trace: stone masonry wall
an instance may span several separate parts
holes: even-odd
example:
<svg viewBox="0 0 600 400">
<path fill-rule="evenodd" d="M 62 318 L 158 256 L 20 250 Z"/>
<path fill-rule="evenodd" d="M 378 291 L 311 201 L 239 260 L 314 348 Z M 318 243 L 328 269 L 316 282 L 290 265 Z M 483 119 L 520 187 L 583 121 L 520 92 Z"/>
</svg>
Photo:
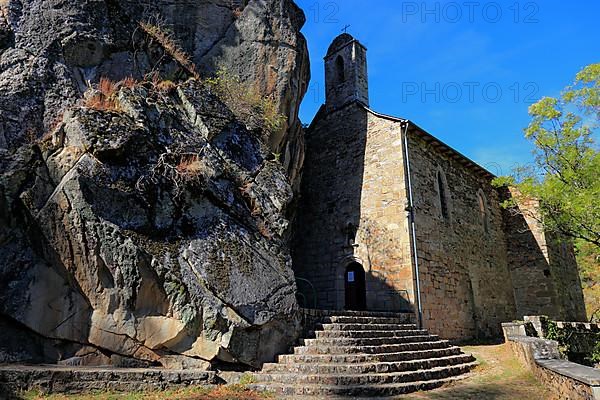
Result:
<svg viewBox="0 0 600 400">
<path fill-rule="evenodd" d="M 417 240 L 423 307 L 423 326 L 450 340 L 501 335 L 501 323 L 514 319 L 515 309 L 511 278 L 509 274 L 499 197 L 497 192 L 490 184 L 489 179 L 459 163 L 448 155 L 436 142 L 427 142 L 417 131 L 409 130 L 409 150 L 415 202 Z M 443 215 L 437 176 L 439 171 L 446 196 L 447 219 Z M 478 193 L 483 194 L 485 199 L 485 214 L 480 213 Z"/>
<path fill-rule="evenodd" d="M 491 185 L 491 175 L 473 165 L 465 166 L 464 159 L 414 126 L 409 131 L 409 154 L 415 204 L 417 247 L 420 269 L 424 327 L 449 340 L 501 336 L 501 323 L 513 320 L 522 313 L 557 315 L 565 319 L 577 320 L 584 314 L 581 291 L 571 248 L 552 244 L 537 227 L 509 218 L 500 204 L 505 195 Z M 408 203 L 402 140 L 402 124 L 399 120 L 377 115 L 355 102 L 334 111 L 321 110 L 307 134 L 307 150 L 302 191 L 296 223 L 293 260 L 296 276 L 310 280 L 316 288 L 318 308 L 344 309 L 344 271 L 349 262 L 360 262 L 366 273 L 367 310 L 401 311 L 415 306 L 414 281 L 409 230 L 406 208 Z M 307 291 L 307 307 L 312 305 Z"/>
<path fill-rule="evenodd" d="M 559 239 L 554 235 L 547 233 L 545 235 L 549 258 L 548 257 L 551 273 L 550 277 L 554 280 L 555 294 L 561 319 L 571 321 L 587 321 L 587 316 L 583 294 L 582 286 L 578 270 L 574 247 L 571 243 Z"/>
<path fill-rule="evenodd" d="M 387 120 L 368 112 L 367 143 L 364 159 L 363 186 L 361 198 L 361 221 L 357 236 L 358 246 L 355 250 L 355 255 L 361 259 L 366 260 L 371 280 L 367 287 L 367 304 L 377 304 L 376 309 L 391 310 L 406 309 L 404 302 L 398 302 L 404 299 L 411 303 L 415 303 L 413 270 L 411 258 L 409 227 L 406 208 L 408 204 L 403 153 L 402 127 L 399 122 Z M 406 291 L 399 294 L 398 290 Z"/>
<path fill-rule="evenodd" d="M 516 336 L 507 339 L 506 346 L 510 347 L 512 351 L 523 366 L 529 369 L 543 386 L 550 389 L 552 396 L 549 400 L 596 400 L 600 399 L 600 387 L 597 382 L 592 381 L 584 382 L 585 379 L 576 379 L 572 376 L 568 376 L 565 372 L 569 371 L 569 374 L 574 375 L 582 368 L 578 365 L 564 360 L 553 360 L 552 354 L 544 354 L 539 350 L 540 343 L 553 341 L 545 341 L 541 339 Z M 555 352 L 558 353 L 557 347 Z"/>
<path fill-rule="evenodd" d="M 553 319 L 579 321 L 585 321 L 586 317 L 584 301 L 573 246 L 544 231 L 542 226 L 537 219 L 537 204 L 534 200 L 520 205 L 520 213 L 504 212 L 505 227 L 507 234 L 507 246 L 508 258 L 514 287 L 517 310 L 517 316 L 521 318 L 526 315 L 544 315 Z"/>
<path fill-rule="evenodd" d="M 353 41 L 325 57 L 326 88 L 327 106 L 332 110 L 342 106 L 354 100 L 358 100 L 365 104 L 369 105 L 366 48 L 356 41 L 349 39 Z M 342 58 L 344 67 L 343 72 L 344 78 L 343 82 L 339 80 L 337 63 L 338 57 Z"/>
<path fill-rule="evenodd" d="M 358 104 L 353 103 L 318 120 L 307 135 L 307 156 L 303 177 L 303 188 L 296 225 L 295 243 L 293 257 L 296 276 L 309 279 L 318 291 L 318 308 L 344 309 L 344 275 L 346 266 L 353 261 L 360 262 L 366 273 L 367 310 L 407 311 L 414 300 L 413 281 L 407 220 L 405 211 L 406 197 L 400 125 L 375 117 Z M 355 240 L 350 241 L 356 231 Z"/>
<path fill-rule="evenodd" d="M 211 386 L 224 382 L 214 371 L 189 370 L 172 370 L 153 368 L 116 368 L 45 365 L 41 366 L 0 364 L 0 399 L 22 399 L 21 392 L 26 391 L 35 391 L 43 394 L 64 393 L 135 392 L 154 392 L 168 389 L 172 390 L 192 386 Z"/>
</svg>

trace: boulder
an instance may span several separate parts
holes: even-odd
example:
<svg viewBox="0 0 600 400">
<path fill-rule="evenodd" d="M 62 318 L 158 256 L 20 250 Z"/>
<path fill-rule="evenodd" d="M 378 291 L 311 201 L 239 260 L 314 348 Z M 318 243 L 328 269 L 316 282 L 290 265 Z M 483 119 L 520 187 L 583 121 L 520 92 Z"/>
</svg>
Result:
<svg viewBox="0 0 600 400">
<path fill-rule="evenodd" d="M 226 362 L 256 368 L 282 351 L 295 339 L 299 324 L 289 249 L 289 206 L 300 177 L 304 146 L 298 110 L 309 80 L 308 51 L 300 30 L 306 18 L 292 0 L 157 0 L 152 2 L 83 0 L 0 0 L 0 326 L 0 362 L 56 362 L 68 365 L 161 366 L 169 368 L 211 368 Z M 241 122 L 202 82 L 188 77 L 210 76 L 223 68 L 262 95 L 270 98 L 286 119 L 285 129 L 267 135 Z M 130 77 L 142 83 L 123 85 L 114 96 L 118 108 L 100 111 L 85 100 L 103 77 L 116 82 Z M 149 23 L 163 35 L 162 41 L 141 28 Z"/>
<path fill-rule="evenodd" d="M 13 150 L 42 136 L 56 125 L 64 113 L 76 103 L 90 84 L 97 83 L 102 76 L 117 81 L 130 76 L 138 79 L 150 72 L 160 72 L 163 78 L 175 80 L 185 74 L 165 49 L 140 29 L 140 22 L 148 22 L 158 27 L 187 55 L 203 75 L 213 75 L 218 68 L 225 69 L 253 87 L 261 94 L 272 98 L 280 112 L 287 117 L 286 129 L 272 134 L 268 141 L 271 152 L 280 154 L 292 183 L 297 187 L 304 149 L 302 128 L 298 116 L 298 110 L 309 80 L 309 63 L 306 42 L 300 30 L 305 21 L 304 13 L 290 0 L 160 0 L 145 2 L 134 0 L 112 1 L 88 0 L 8 0 L 0 2 L 0 148 Z"/>
<path fill-rule="evenodd" d="M 35 358 L 70 365 L 159 365 L 170 368 L 208 368 L 227 362 L 257 368 L 288 348 L 297 336 L 300 323 L 295 295 L 296 289 L 287 240 L 288 221 L 285 216 L 293 195 L 286 170 L 261 140 L 261 132 L 248 130 L 208 88 L 193 78 L 165 93 L 149 82 L 121 88 L 117 94 L 119 110 L 100 111 L 80 105 L 70 109 L 46 138 L 0 154 L 0 313 L 36 337 L 71 346 L 69 352 L 49 352 L 40 343 Z"/>
</svg>

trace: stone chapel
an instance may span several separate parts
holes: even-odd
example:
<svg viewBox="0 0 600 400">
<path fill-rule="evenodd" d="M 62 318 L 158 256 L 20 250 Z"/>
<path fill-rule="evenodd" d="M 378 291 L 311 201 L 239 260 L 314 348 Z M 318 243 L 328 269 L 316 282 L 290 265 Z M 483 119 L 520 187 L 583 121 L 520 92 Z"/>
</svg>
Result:
<svg viewBox="0 0 600 400">
<path fill-rule="evenodd" d="M 366 47 L 345 32 L 332 42 L 325 57 L 326 99 L 306 132 L 306 156 L 294 238 L 293 259 L 301 300 L 305 307 L 336 310 L 415 311 L 423 327 L 449 339 L 499 336 L 501 331 L 500 324 L 527 315 L 545 315 L 558 320 L 585 320 L 585 308 L 573 248 L 543 231 L 536 221 L 504 210 L 500 204 L 510 193 L 491 186 L 493 174 L 442 142 L 410 120 L 381 114 L 369 109 Z M 520 207 L 535 210 L 535 202 Z"/>
</svg>

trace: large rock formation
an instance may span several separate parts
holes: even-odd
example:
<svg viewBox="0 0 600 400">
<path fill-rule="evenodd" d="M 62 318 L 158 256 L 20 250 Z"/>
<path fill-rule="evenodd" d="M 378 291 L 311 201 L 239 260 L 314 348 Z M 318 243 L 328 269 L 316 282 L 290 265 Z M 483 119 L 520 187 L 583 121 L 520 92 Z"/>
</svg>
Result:
<svg viewBox="0 0 600 400">
<path fill-rule="evenodd" d="M 308 78 L 306 42 L 299 31 L 304 21 L 302 12 L 289 0 L 223 1 L 185 1 L 11 0 L 0 2 L 0 272 L 0 336 L 11 337 L 0 345 L 0 361 L 55 361 L 78 364 L 148 365 L 205 368 L 220 362 L 237 363 L 256 367 L 283 350 L 295 338 L 299 322 L 287 238 L 287 208 L 293 195 L 290 180 L 296 177 L 303 150 L 297 112 Z M 187 80 L 186 70 L 162 45 L 139 29 L 139 21 L 158 21 L 169 30 L 203 73 L 209 74 L 222 66 L 271 97 L 289 120 L 285 134 L 273 134 L 265 144 L 260 138 L 263 133 L 242 123 L 208 88 L 196 79 Z M 154 82 L 123 85 L 114 96 L 115 108 L 101 111 L 80 100 L 102 76 L 116 80 L 131 76 L 140 79 L 150 71 L 159 72 Z M 163 78 L 183 83 L 160 85 Z M 283 152 L 284 166 L 273 153 Z"/>
<path fill-rule="evenodd" d="M 101 76 L 117 81 L 129 76 L 139 78 L 150 71 L 157 70 L 170 77 L 177 74 L 177 67 L 166 61 L 164 49 L 145 38 L 139 28 L 139 22 L 150 22 L 168 30 L 204 75 L 213 74 L 217 68 L 223 68 L 254 86 L 264 95 L 272 97 L 279 109 L 288 119 L 289 128 L 273 135 L 269 141 L 272 152 L 281 154 L 292 181 L 296 182 L 303 159 L 303 140 L 298 110 L 309 80 L 309 62 L 305 39 L 299 31 L 305 21 L 304 13 L 290 0 L 161 0 L 151 1 L 129 0 L 1 0 L 0 5 L 0 93 L 1 105 L 0 148 L 15 148 L 27 137 L 45 131 L 55 123 L 57 117 L 80 97 L 89 82 L 97 82 Z"/>
</svg>

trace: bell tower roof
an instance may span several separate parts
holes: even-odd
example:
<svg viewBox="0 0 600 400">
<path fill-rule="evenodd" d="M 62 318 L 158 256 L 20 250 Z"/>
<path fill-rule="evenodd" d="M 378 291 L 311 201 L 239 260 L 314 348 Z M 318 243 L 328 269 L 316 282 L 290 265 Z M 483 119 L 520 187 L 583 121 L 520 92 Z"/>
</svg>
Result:
<svg viewBox="0 0 600 400">
<path fill-rule="evenodd" d="M 327 54 L 325 58 L 327 58 L 335 53 L 345 46 L 352 42 L 356 40 L 353 36 L 347 33 L 342 33 L 334 39 L 328 49 Z"/>
</svg>

